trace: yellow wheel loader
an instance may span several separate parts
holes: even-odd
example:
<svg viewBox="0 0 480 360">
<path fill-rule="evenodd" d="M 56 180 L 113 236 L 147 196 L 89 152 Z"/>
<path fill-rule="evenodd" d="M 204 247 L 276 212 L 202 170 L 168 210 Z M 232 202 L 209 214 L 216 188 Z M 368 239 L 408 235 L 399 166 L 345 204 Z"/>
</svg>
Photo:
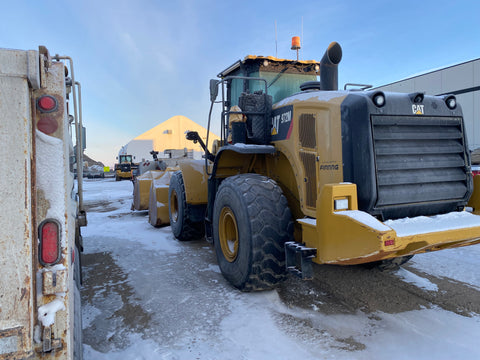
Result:
<svg viewBox="0 0 480 360">
<path fill-rule="evenodd" d="M 136 175 L 136 171 L 138 170 L 138 163 L 134 163 L 132 159 L 135 158 L 131 155 L 120 155 L 117 157 L 118 163 L 114 164 L 115 172 L 115 180 L 120 181 L 124 179 L 133 180 Z"/>
<path fill-rule="evenodd" d="M 480 216 L 476 216 L 478 197 L 467 207 L 473 188 L 469 153 L 461 109 L 454 96 L 428 96 L 422 93 L 399 94 L 373 90 L 366 86 L 352 90 L 338 90 L 338 65 L 342 56 L 341 46 L 336 42 L 330 44 L 321 61 L 298 61 L 258 56 L 246 56 L 218 74 L 219 80 L 210 80 L 211 102 L 208 129 L 214 104 L 220 91 L 222 137 L 209 148 L 194 131 L 187 133 L 187 139 L 200 143 L 205 151 L 205 160 L 184 162 L 170 183 L 169 196 L 170 221 L 174 235 L 181 240 L 203 237 L 203 230 L 208 241 L 213 242 L 221 271 L 231 284 L 244 291 L 267 289 L 279 283 L 289 271 L 307 280 L 312 277 L 312 263 L 344 265 L 370 263 L 385 266 L 400 265 L 415 254 L 480 243 Z"/>
</svg>

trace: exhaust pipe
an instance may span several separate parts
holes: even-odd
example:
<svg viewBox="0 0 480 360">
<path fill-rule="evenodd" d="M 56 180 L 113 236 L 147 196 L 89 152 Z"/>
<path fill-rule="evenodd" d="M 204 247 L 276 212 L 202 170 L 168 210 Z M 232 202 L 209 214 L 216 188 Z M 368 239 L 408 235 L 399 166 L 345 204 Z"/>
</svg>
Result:
<svg viewBox="0 0 480 360">
<path fill-rule="evenodd" d="M 321 90 L 338 90 L 338 65 L 342 58 L 342 49 L 340 45 L 336 42 L 332 42 L 328 47 L 325 53 L 320 62 L 320 70 Z"/>
</svg>

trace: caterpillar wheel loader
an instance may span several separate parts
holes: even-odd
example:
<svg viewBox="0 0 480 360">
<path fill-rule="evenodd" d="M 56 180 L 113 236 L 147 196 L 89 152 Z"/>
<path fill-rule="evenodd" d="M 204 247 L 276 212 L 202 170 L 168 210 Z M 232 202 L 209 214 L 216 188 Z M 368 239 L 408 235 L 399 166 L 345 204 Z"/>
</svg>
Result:
<svg viewBox="0 0 480 360">
<path fill-rule="evenodd" d="M 298 61 L 259 56 L 246 56 L 218 74 L 219 80 L 210 80 L 211 105 L 208 126 L 210 130 L 212 109 L 220 92 L 222 137 L 209 148 L 194 131 L 187 133 L 187 139 L 200 143 L 205 151 L 204 160 L 184 162 L 172 177 L 169 189 L 169 216 L 174 236 L 181 240 L 203 237 L 213 243 L 221 272 L 232 285 L 244 291 L 267 289 L 278 283 L 290 272 L 307 279 L 312 277 L 312 263 L 349 265 L 367 263 L 389 266 L 402 264 L 415 254 L 480 243 L 479 195 L 474 196 L 467 208 L 473 189 L 470 159 L 461 108 L 454 96 L 428 96 L 422 93 L 389 93 L 364 87 L 359 90 L 338 90 L 338 65 L 342 56 L 341 46 L 335 42 L 330 44 L 321 61 Z"/>
<path fill-rule="evenodd" d="M 117 157 L 118 163 L 114 164 L 115 174 L 115 180 L 120 181 L 124 179 L 133 180 L 139 167 L 139 164 L 133 162 L 134 156 L 130 155 L 120 155 Z"/>
</svg>

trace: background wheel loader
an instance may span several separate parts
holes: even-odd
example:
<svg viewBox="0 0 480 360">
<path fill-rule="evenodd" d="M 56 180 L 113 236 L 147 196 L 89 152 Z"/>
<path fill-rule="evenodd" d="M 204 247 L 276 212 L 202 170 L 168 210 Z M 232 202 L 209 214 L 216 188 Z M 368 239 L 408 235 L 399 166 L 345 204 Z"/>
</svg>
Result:
<svg viewBox="0 0 480 360">
<path fill-rule="evenodd" d="M 138 163 L 133 163 L 133 155 L 120 155 L 117 157 L 118 163 L 114 164 L 115 174 L 115 180 L 120 181 L 124 179 L 132 180 L 136 174 L 133 173 L 138 169 Z"/>
<path fill-rule="evenodd" d="M 214 104 L 221 90 L 221 141 L 214 143 L 211 151 L 195 132 L 187 133 L 187 139 L 200 143 L 205 151 L 205 160 L 183 162 L 169 185 L 169 214 L 173 233 L 181 241 L 205 236 L 214 246 L 221 271 L 231 284 L 244 291 L 271 288 L 291 272 L 305 279 L 312 277 L 312 264 L 348 264 L 376 263 L 384 266 L 401 264 L 418 253 L 480 243 L 480 217 L 474 214 L 479 208 L 474 196 L 470 213 L 465 209 L 473 190 L 470 160 L 461 109 L 454 96 L 428 96 L 422 93 L 400 94 L 375 90 L 339 91 L 337 67 L 342 57 L 341 46 L 335 42 L 330 44 L 321 61 L 298 61 L 250 55 L 218 74 L 219 80 L 210 80 L 211 104 L 208 130 Z"/>
</svg>

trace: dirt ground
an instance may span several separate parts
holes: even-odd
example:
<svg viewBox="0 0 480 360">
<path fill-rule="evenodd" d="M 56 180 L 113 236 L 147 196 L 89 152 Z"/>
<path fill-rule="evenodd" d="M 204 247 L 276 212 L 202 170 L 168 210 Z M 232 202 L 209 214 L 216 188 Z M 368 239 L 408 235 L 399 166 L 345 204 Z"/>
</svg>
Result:
<svg viewBox="0 0 480 360">
<path fill-rule="evenodd" d="M 160 353 L 168 353 L 173 349 L 185 349 L 199 352 L 193 358 L 203 358 L 199 344 L 208 344 L 214 353 L 222 354 L 229 339 L 225 340 L 225 322 L 236 310 L 259 308 L 270 313 L 277 327 L 286 335 L 310 346 L 322 344 L 330 349 L 351 352 L 361 351 L 366 348 L 365 337 L 371 337 L 383 327 L 382 322 L 388 315 L 426 309 L 442 309 L 466 318 L 480 314 L 480 291 L 475 287 L 449 278 L 423 273 L 407 263 L 402 268 L 438 286 L 438 291 L 427 290 L 403 280 L 394 272 L 357 266 L 314 265 L 314 280 L 303 281 L 292 275 L 268 295 L 253 293 L 241 293 L 224 279 L 218 267 L 213 247 L 204 240 L 181 242 L 174 240 L 169 227 L 156 229 L 148 225 L 148 212 L 132 212 L 124 209 L 129 205 L 122 201 L 114 203 L 104 200 L 87 204 L 90 218 L 96 213 L 108 219 L 114 230 L 118 224 L 135 222 L 161 242 L 167 242 L 175 251 L 159 252 L 135 243 L 125 232 L 110 231 L 85 237 L 86 249 L 82 259 L 83 271 L 84 344 L 103 355 L 132 345 L 132 333 L 144 339 L 154 339 L 159 345 Z M 363 318 L 361 336 L 331 319 L 338 315 L 359 315 Z M 138 229 L 132 228 L 131 233 L 135 233 Z M 91 243 L 95 250 L 89 249 Z M 266 298 L 270 305 L 264 303 Z"/>
</svg>

